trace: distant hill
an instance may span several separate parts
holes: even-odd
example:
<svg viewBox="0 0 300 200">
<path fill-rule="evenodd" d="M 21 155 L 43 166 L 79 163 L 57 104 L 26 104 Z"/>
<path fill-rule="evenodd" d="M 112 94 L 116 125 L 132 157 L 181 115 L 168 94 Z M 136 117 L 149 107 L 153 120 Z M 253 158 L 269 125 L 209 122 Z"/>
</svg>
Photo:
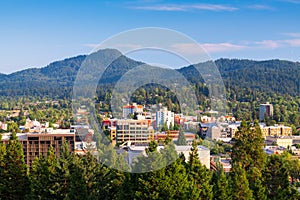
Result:
<svg viewBox="0 0 300 200">
<path fill-rule="evenodd" d="M 228 87 L 250 88 L 256 90 L 267 93 L 271 93 L 286 94 L 293 96 L 300 96 L 300 81 L 299 77 L 300 73 L 300 63 L 296 62 L 277 60 L 257 61 L 242 59 L 219 59 L 215 61 L 225 84 Z M 195 70 L 193 66 L 188 66 L 178 70 L 193 82 L 198 82 L 200 74 Z"/>
<path fill-rule="evenodd" d="M 215 61 L 226 86 L 231 87 L 249 88 L 260 91 L 269 93 L 288 94 L 294 96 L 300 96 L 300 82 L 299 78 L 300 72 L 300 63 L 280 60 L 254 61 L 250 60 L 228 59 L 220 59 Z M 43 68 L 33 68 L 20 71 L 6 75 L 0 73 L 0 96 L 20 96 L 24 95 L 28 96 L 69 97 L 71 94 L 73 83 L 75 79 L 82 62 L 86 59 L 86 54 L 54 62 Z M 129 58 L 125 56 L 121 56 L 109 66 L 100 81 L 101 83 L 113 85 L 124 73 L 142 63 Z M 200 74 L 191 66 L 180 68 L 178 71 L 183 74 L 186 78 L 192 82 L 202 81 Z M 117 50 L 100 50 L 102 56 L 108 56 L 112 53 L 117 52 Z"/>
</svg>

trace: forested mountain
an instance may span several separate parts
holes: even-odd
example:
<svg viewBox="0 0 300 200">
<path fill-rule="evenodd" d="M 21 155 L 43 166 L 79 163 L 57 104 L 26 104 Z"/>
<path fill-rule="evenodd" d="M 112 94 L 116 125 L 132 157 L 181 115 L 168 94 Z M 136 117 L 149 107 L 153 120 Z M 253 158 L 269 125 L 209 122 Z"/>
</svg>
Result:
<svg viewBox="0 0 300 200">
<path fill-rule="evenodd" d="M 224 82 L 227 87 L 250 88 L 250 89 L 268 93 L 276 93 L 281 95 L 288 94 L 292 96 L 300 96 L 300 81 L 299 77 L 300 73 L 300 63 L 280 60 L 254 61 L 250 60 L 230 59 L 219 59 L 215 61 L 215 63 L 219 70 Z M 189 66 L 178 70 L 193 82 L 198 81 L 199 73 L 195 70 L 193 66 Z M 203 64 L 196 64 L 199 65 L 205 65 Z"/>
<path fill-rule="evenodd" d="M 257 61 L 233 59 L 221 59 L 214 61 L 219 69 L 227 88 L 248 88 L 268 93 L 276 93 L 281 95 L 288 94 L 292 96 L 299 96 L 300 92 L 300 81 L 298 77 L 300 73 L 300 63 L 280 60 Z M 77 57 L 70 58 L 60 61 L 54 62 L 43 68 L 32 68 L 6 75 L 0 73 L 0 96 L 19 96 L 23 95 L 32 96 L 65 97 L 69 97 L 72 90 L 72 86 L 82 62 L 86 58 L 85 54 Z M 112 63 L 108 68 L 100 81 L 105 84 L 114 84 L 125 72 L 143 63 L 132 60 L 122 55 Z M 181 73 L 189 80 L 194 83 L 202 80 L 201 76 L 191 65 L 177 70 Z M 101 50 L 103 56 L 117 50 Z"/>
</svg>

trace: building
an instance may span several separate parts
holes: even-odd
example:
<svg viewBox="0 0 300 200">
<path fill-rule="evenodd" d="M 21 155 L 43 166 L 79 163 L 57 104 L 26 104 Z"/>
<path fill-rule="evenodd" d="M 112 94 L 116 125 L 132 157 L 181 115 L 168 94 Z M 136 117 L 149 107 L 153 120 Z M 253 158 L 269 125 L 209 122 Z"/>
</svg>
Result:
<svg viewBox="0 0 300 200">
<path fill-rule="evenodd" d="M 42 156 L 47 156 L 49 149 L 51 145 L 54 149 L 56 156 L 59 157 L 60 155 L 61 147 L 65 141 L 66 142 L 67 142 L 69 149 L 70 152 L 73 152 L 75 147 L 75 133 L 70 131 L 70 129 L 58 129 L 56 130 L 51 131 L 53 132 L 45 133 L 47 132 L 41 133 L 31 133 L 27 134 L 23 133 L 18 133 L 17 136 L 22 145 L 23 149 L 25 162 L 30 169 L 32 162 L 33 161 L 35 157 Z M 7 134 L 3 134 L 2 141 L 7 144 L 9 142 L 10 134 L 11 133 L 5 133 Z"/>
<path fill-rule="evenodd" d="M 266 138 L 265 143 L 269 144 L 274 145 L 280 146 L 285 148 L 292 147 L 293 143 L 293 138 L 288 136 L 277 137 L 269 136 L 267 137 Z"/>
<path fill-rule="evenodd" d="M 140 114 L 143 113 L 143 107 L 142 105 L 138 105 L 135 103 L 131 104 L 133 105 L 127 105 L 123 106 L 123 112 L 122 117 L 126 119 L 126 118 L 130 118 L 128 116 L 133 114 L 136 113 Z"/>
<path fill-rule="evenodd" d="M 143 155 L 144 156 L 146 156 L 146 149 L 149 147 L 147 146 L 126 146 L 126 151 L 128 151 L 128 161 L 129 165 L 131 165 L 135 157 Z M 198 154 L 200 162 L 208 168 L 206 169 L 210 169 L 210 150 L 207 148 L 203 146 L 199 145 L 198 148 Z M 185 145 L 187 146 L 179 146 L 175 145 L 175 149 L 178 155 L 182 153 L 185 157 L 185 161 L 188 162 L 191 151 L 191 146 Z M 157 149 L 159 151 L 165 147 L 163 146 L 158 146 Z"/>
<path fill-rule="evenodd" d="M 127 141 L 138 142 L 149 142 L 154 139 L 154 130 L 152 126 L 151 125 L 151 120 L 142 120 L 124 119 L 120 119 L 122 120 L 118 120 L 116 130 L 116 142 L 118 143 L 122 143 Z"/>
<path fill-rule="evenodd" d="M 169 110 L 165 107 L 156 112 L 156 128 L 159 129 L 160 129 L 166 124 L 168 128 L 169 128 L 174 125 L 174 112 L 168 111 Z"/>
<path fill-rule="evenodd" d="M 0 120 L 0 130 L 2 130 L 6 131 L 7 129 L 7 123 L 5 122 L 1 122 Z"/>
<path fill-rule="evenodd" d="M 281 146 L 276 146 L 270 145 L 272 146 L 268 145 L 264 148 L 264 152 L 268 155 L 277 154 L 281 154 L 287 150 L 287 149 Z"/>
<path fill-rule="evenodd" d="M 268 102 L 265 104 L 260 104 L 259 111 L 259 120 L 262 121 L 266 118 L 264 117 L 272 117 L 273 115 L 273 105 Z"/>
<path fill-rule="evenodd" d="M 261 125 L 260 127 L 262 132 L 262 135 L 264 138 L 270 136 L 291 136 L 292 134 L 292 128 L 288 126 L 279 125 L 271 126 L 265 126 Z"/>
<path fill-rule="evenodd" d="M 163 141 L 168 137 L 174 141 L 178 141 L 179 131 L 173 130 L 175 131 L 169 131 L 168 129 L 168 131 L 160 133 L 161 132 L 155 133 L 155 140 L 161 140 Z M 192 133 L 184 133 L 184 134 L 186 138 L 187 143 L 192 143 L 192 141 L 196 138 L 196 134 Z"/>
</svg>

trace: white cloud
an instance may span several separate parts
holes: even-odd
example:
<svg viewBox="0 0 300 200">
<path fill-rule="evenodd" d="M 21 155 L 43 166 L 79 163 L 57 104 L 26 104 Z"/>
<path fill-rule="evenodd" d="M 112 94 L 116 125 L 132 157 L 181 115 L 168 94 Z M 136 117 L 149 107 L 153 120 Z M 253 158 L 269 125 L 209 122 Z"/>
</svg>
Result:
<svg viewBox="0 0 300 200">
<path fill-rule="evenodd" d="M 276 10 L 272 7 L 267 5 L 257 4 L 253 4 L 255 5 L 249 5 L 248 8 L 255 10 Z"/>
<path fill-rule="evenodd" d="M 174 49 L 174 51 L 186 53 L 191 55 L 196 54 L 203 53 L 203 49 L 209 53 L 231 52 L 236 51 L 250 50 L 261 49 L 274 49 L 288 47 L 300 47 L 300 39 L 288 39 L 286 40 L 274 40 L 252 41 L 244 41 L 240 43 L 232 43 L 228 42 L 218 43 L 205 43 L 201 44 L 189 43 L 182 43 L 174 44 L 170 47 Z"/>
<path fill-rule="evenodd" d="M 285 40 L 284 42 L 289 45 L 293 47 L 300 47 L 300 39 L 292 39 L 290 40 Z"/>
<path fill-rule="evenodd" d="M 292 32 L 288 33 L 281 33 L 284 35 L 292 37 L 300 38 L 300 32 Z"/>
<path fill-rule="evenodd" d="M 277 40 L 264 40 L 262 41 L 254 42 L 254 44 L 258 45 L 253 47 L 261 48 L 265 48 L 272 49 L 277 48 L 281 46 L 281 41 Z"/>
<path fill-rule="evenodd" d="M 217 43 L 213 44 L 207 43 L 202 45 L 204 49 L 206 49 L 208 52 L 213 53 L 219 52 L 232 51 L 237 51 L 242 50 L 248 48 L 247 46 L 235 44 L 229 43 Z"/>
<path fill-rule="evenodd" d="M 214 4 L 163 4 L 165 5 L 160 5 L 142 6 L 134 6 L 128 7 L 132 9 L 143 10 L 164 11 L 182 11 L 199 10 L 218 11 L 233 11 L 238 10 L 238 8 L 226 5 Z"/>
</svg>

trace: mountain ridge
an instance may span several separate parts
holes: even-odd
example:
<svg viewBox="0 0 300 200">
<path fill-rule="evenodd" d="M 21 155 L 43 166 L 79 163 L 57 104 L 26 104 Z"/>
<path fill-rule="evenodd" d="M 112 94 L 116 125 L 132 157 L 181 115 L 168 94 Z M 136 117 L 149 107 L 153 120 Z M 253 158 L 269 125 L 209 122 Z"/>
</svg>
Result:
<svg viewBox="0 0 300 200">
<path fill-rule="evenodd" d="M 291 61 L 275 59 L 269 60 L 258 61 L 246 59 L 234 59 L 222 58 L 214 61 L 219 70 L 225 84 L 228 87 L 232 86 L 237 87 L 246 87 L 259 90 L 265 92 L 271 92 L 296 96 L 300 94 L 300 83 L 297 76 L 300 72 L 300 63 Z M 55 96 L 61 96 L 66 93 L 69 95 L 74 81 L 81 64 L 87 57 L 87 55 L 79 55 L 77 56 L 53 62 L 42 68 L 29 68 L 9 74 L 0 74 L 0 96 L 38 95 Z M 129 70 L 143 63 L 122 55 L 112 63 L 105 71 L 100 82 L 106 84 L 112 84 L 119 80 L 120 77 Z M 193 69 L 193 65 L 185 66 L 177 70 L 192 82 L 203 81 L 198 72 Z M 114 52 L 114 50 L 101 50 L 108 54 Z"/>
</svg>

